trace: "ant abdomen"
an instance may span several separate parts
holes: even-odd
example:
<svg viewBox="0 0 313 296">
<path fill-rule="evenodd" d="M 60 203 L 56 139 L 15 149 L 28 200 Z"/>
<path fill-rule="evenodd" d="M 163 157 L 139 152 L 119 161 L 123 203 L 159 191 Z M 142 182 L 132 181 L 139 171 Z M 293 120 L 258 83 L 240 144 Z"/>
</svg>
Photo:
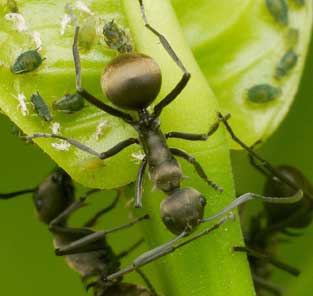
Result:
<svg viewBox="0 0 313 296">
<path fill-rule="evenodd" d="M 138 53 L 127 53 L 119 55 L 115 58 L 107 65 L 101 78 L 101 86 L 103 91 L 112 103 L 117 106 L 124 109 L 136 110 L 137 111 L 147 107 L 155 100 L 160 90 L 162 78 L 160 69 L 157 63 L 150 57 L 146 55 Z"/>
<path fill-rule="evenodd" d="M 290 166 L 285 165 L 281 166 L 278 166 L 277 169 L 280 173 L 304 191 L 304 196 L 301 200 L 294 204 L 283 204 L 278 207 L 269 203 L 264 205 L 271 224 L 276 224 L 287 219 L 295 215 L 295 213 L 298 213 L 297 217 L 296 217 L 288 222 L 288 227 L 298 228 L 302 228 L 308 226 L 312 222 L 313 216 L 313 202 L 310 197 L 306 195 L 306 192 L 313 193 L 313 188 L 308 179 L 297 169 Z M 287 184 L 282 182 L 276 178 L 268 178 L 265 185 L 264 194 L 266 194 L 284 197 L 294 194 L 297 190 L 291 187 Z"/>
<path fill-rule="evenodd" d="M 184 188 L 182 189 L 178 189 L 171 194 L 168 198 L 161 203 L 160 209 L 161 217 L 163 221 L 166 226 L 171 232 L 175 234 L 179 234 L 184 231 L 188 231 L 190 232 L 196 228 L 199 224 L 201 219 L 203 218 L 206 201 L 204 197 L 198 191 L 193 188 Z"/>
</svg>

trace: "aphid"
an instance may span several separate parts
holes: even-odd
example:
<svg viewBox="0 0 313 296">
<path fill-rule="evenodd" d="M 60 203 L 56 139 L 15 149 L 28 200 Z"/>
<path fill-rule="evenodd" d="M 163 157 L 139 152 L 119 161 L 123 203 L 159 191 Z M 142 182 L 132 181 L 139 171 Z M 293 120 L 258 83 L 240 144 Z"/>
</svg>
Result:
<svg viewBox="0 0 313 296">
<path fill-rule="evenodd" d="M 142 200 L 142 184 L 145 170 L 148 164 L 151 180 L 157 189 L 162 190 L 167 196 L 160 206 L 162 220 L 168 230 L 177 235 L 175 239 L 144 254 L 135 260 L 131 266 L 108 277 L 108 280 L 116 279 L 123 274 L 142 266 L 168 253 L 178 241 L 191 233 L 201 223 L 210 221 L 225 214 L 232 209 L 251 199 L 259 198 L 273 203 L 294 202 L 302 198 L 302 191 L 288 198 L 271 198 L 250 193 L 244 194 L 241 198 L 236 200 L 223 210 L 211 217 L 203 219 L 206 202 L 202 194 L 193 188 L 181 188 L 181 182 L 183 178 L 183 172 L 175 156 L 183 158 L 192 164 L 199 176 L 215 190 L 222 191 L 222 189 L 208 178 L 201 166 L 196 159 L 182 150 L 167 147 L 167 138 L 178 138 L 195 141 L 204 141 L 218 129 L 220 118 L 216 121 L 206 134 L 194 134 L 178 132 L 163 134 L 160 128 L 159 117 L 165 107 L 175 100 L 187 84 L 190 78 L 190 74 L 169 44 L 166 38 L 162 35 L 147 22 L 143 2 L 139 0 L 142 16 L 147 28 L 158 37 L 164 48 L 183 72 L 181 79 L 165 98 L 155 105 L 152 114 L 146 109 L 154 101 L 160 89 L 161 83 L 161 75 L 160 68 L 152 58 L 140 53 L 125 53 L 114 58 L 107 66 L 101 78 L 101 84 L 103 91 L 112 103 L 119 108 L 137 111 L 139 119 L 137 120 L 130 114 L 110 106 L 97 99 L 81 86 L 81 73 L 80 58 L 77 43 L 79 31 L 77 20 L 69 6 L 65 6 L 76 26 L 73 47 L 73 52 L 76 76 L 76 89 L 85 99 L 102 110 L 116 117 L 120 118 L 133 127 L 138 133 L 138 138 L 129 138 L 117 144 L 105 152 L 99 153 L 87 146 L 73 139 L 54 134 L 38 133 L 27 137 L 28 140 L 39 138 L 56 138 L 64 140 L 72 145 L 101 159 L 106 159 L 113 156 L 133 144 L 141 145 L 145 155 L 140 165 L 136 183 L 136 206 L 141 208 Z M 207 230 L 192 237 L 191 241 L 207 233 L 211 230 Z M 216 228 L 228 219 L 224 219 L 212 228 Z"/>
<path fill-rule="evenodd" d="M 7 0 L 7 6 L 9 11 L 13 13 L 18 13 L 18 9 L 17 2 L 14 0 Z"/>
<path fill-rule="evenodd" d="M 91 49 L 95 42 L 96 38 L 96 22 L 94 17 L 88 17 L 84 22 L 81 27 L 81 29 L 79 33 L 78 45 L 80 49 L 87 51 Z"/>
<path fill-rule="evenodd" d="M 279 23 L 283 25 L 288 25 L 288 5 L 286 1 L 284 0 L 266 0 L 266 4 L 269 11 L 274 19 Z"/>
<path fill-rule="evenodd" d="M 288 29 L 286 35 L 286 44 L 288 48 L 288 49 L 292 49 L 292 48 L 296 47 L 299 41 L 299 30 L 291 27 L 291 28 Z"/>
<path fill-rule="evenodd" d="M 52 120 L 52 116 L 50 112 L 50 110 L 48 106 L 44 100 L 39 93 L 38 91 L 36 94 L 32 94 L 31 98 L 31 102 L 32 102 L 36 111 L 40 117 L 47 121 L 51 121 Z"/>
<path fill-rule="evenodd" d="M 83 97 L 78 93 L 73 93 L 75 94 L 67 94 L 65 95 L 60 99 L 54 102 L 53 103 L 53 109 L 57 111 L 60 111 L 66 113 L 74 113 L 83 109 L 84 107 L 85 102 Z"/>
<path fill-rule="evenodd" d="M 276 98 L 281 95 L 281 89 L 273 86 L 269 84 L 259 84 L 250 88 L 247 92 L 247 96 L 248 100 L 254 103 L 260 104 L 272 101 Z"/>
<path fill-rule="evenodd" d="M 132 52 L 133 50 L 132 41 L 131 43 L 130 37 L 113 19 L 112 21 L 105 23 L 103 29 L 104 40 L 108 46 L 109 47 L 116 50 L 120 53 L 125 53 Z"/>
<path fill-rule="evenodd" d="M 121 282 L 122 278 L 112 281 L 103 281 L 104 277 L 118 270 L 120 266 L 120 259 L 124 257 L 141 244 L 142 240 L 138 241 L 128 249 L 117 255 L 106 240 L 106 235 L 129 227 L 141 221 L 150 218 L 146 215 L 135 219 L 129 223 L 121 225 L 112 229 L 97 231 L 91 229 L 103 215 L 107 213 L 115 207 L 119 199 L 121 190 L 119 190 L 113 202 L 107 207 L 99 211 L 85 223 L 82 227 L 76 228 L 67 226 L 67 221 L 73 213 L 83 206 L 87 198 L 100 190 L 92 189 L 88 191 L 79 199 L 75 200 L 74 186 L 70 177 L 62 169 L 57 169 L 41 183 L 38 187 L 4 194 L 0 194 L 0 199 L 10 199 L 24 194 L 33 193 L 33 201 L 38 217 L 43 223 L 48 224 L 49 228 L 53 235 L 57 255 L 64 255 L 69 266 L 79 273 L 86 288 L 87 289 L 93 288 L 94 296 L 115 295 L 126 295 L 123 291 L 128 291 L 128 295 L 141 296 L 157 296 L 153 289 L 150 291 L 143 287 L 133 284 Z M 78 244 L 84 242 L 75 252 L 71 251 L 66 251 L 67 246 Z M 141 275 L 149 287 L 153 288 L 142 272 L 138 270 L 139 275 Z M 93 239 L 85 241 L 92 236 Z M 62 253 L 59 248 L 63 248 Z"/>
<path fill-rule="evenodd" d="M 296 66 L 298 59 L 298 55 L 291 49 L 287 51 L 280 60 L 276 67 L 275 78 L 279 80 L 288 74 L 289 74 L 292 69 Z"/>
<path fill-rule="evenodd" d="M 15 74 L 20 74 L 33 71 L 39 67 L 44 59 L 43 60 L 37 50 L 31 50 L 25 52 L 18 56 L 18 57 L 14 63 L 11 67 L 11 72 Z"/>
</svg>

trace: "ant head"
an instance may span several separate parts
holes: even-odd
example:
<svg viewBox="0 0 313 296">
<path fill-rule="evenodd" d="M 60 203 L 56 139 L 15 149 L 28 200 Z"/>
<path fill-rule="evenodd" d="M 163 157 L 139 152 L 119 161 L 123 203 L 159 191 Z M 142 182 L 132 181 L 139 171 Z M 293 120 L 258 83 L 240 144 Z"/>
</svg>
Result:
<svg viewBox="0 0 313 296">
<path fill-rule="evenodd" d="M 285 220 L 291 217 L 296 217 L 288 222 L 288 227 L 300 228 L 308 226 L 312 222 L 313 218 L 313 204 L 312 200 L 309 196 L 304 193 L 304 198 L 294 204 L 281 204 L 278 208 L 275 204 L 265 203 L 264 206 L 265 208 L 270 221 L 270 222 L 275 224 Z M 276 168 L 280 173 L 288 179 L 300 189 L 313 195 L 313 188 L 308 179 L 297 169 L 293 167 L 285 165 L 283 165 Z M 270 196 L 276 196 L 287 197 L 295 194 L 297 190 L 291 187 L 287 184 L 274 177 L 267 179 L 265 186 L 264 194 Z"/>
<path fill-rule="evenodd" d="M 129 54 L 122 54 L 113 59 L 106 67 L 101 78 L 101 85 L 103 91 L 112 103 L 120 108 L 134 110 L 138 111 L 149 106 L 156 98 L 160 90 L 162 77 L 160 69 L 156 62 L 150 57 L 146 55 L 137 53 L 133 53 Z"/>
<path fill-rule="evenodd" d="M 74 199 L 74 189 L 71 178 L 67 173 L 60 169 L 57 169 L 40 184 L 34 194 L 33 198 L 36 209 L 38 215 L 40 220 L 48 224 L 70 205 Z"/>
<path fill-rule="evenodd" d="M 196 190 L 192 188 L 185 188 L 183 189 L 179 189 L 173 192 L 167 199 L 162 202 L 160 209 L 161 213 L 161 217 L 163 221 L 166 226 L 171 232 L 175 234 L 179 234 L 185 231 L 191 231 L 199 224 L 199 220 L 203 218 L 204 210 L 206 203 L 205 198 Z"/>
</svg>

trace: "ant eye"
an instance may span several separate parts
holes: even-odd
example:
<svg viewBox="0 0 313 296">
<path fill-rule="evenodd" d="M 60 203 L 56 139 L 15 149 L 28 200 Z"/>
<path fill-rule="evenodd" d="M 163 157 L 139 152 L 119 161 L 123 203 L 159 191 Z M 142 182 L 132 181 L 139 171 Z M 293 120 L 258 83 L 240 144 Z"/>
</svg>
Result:
<svg viewBox="0 0 313 296">
<path fill-rule="evenodd" d="M 36 208 L 39 210 L 41 210 L 41 209 L 43 206 L 43 200 L 41 198 L 37 198 L 35 201 Z"/>
<path fill-rule="evenodd" d="M 164 218 L 163 216 L 163 220 L 166 225 L 174 225 L 174 219 L 173 218 L 169 216 L 165 216 Z"/>
<path fill-rule="evenodd" d="M 207 203 L 205 198 L 202 196 L 200 196 L 199 199 L 202 206 L 205 207 Z"/>
</svg>

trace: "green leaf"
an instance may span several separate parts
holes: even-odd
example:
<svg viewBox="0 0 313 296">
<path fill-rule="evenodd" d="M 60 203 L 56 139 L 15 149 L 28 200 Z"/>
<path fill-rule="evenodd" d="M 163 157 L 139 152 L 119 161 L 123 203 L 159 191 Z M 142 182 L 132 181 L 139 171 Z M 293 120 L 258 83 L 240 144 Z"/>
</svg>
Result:
<svg viewBox="0 0 313 296">
<path fill-rule="evenodd" d="M 251 144 L 260 139 L 265 139 L 272 134 L 287 114 L 297 91 L 303 68 L 308 47 L 312 33 L 313 4 L 311 0 L 305 1 L 305 6 L 298 6 L 292 1 L 288 1 L 289 11 L 289 26 L 284 26 L 274 19 L 267 8 L 265 0 L 237 0 L 203 1 L 171 0 L 190 46 L 199 65 L 217 98 L 223 111 L 232 113 L 232 125 L 238 134 L 247 144 Z M 261 104 L 255 104 L 247 99 L 247 92 L 251 87 L 265 83 L 281 88 L 282 93 L 277 99 Z M 278 80 L 274 78 L 275 68 L 280 59 L 292 45 L 299 58 L 297 64 L 284 79 Z M 299 39 L 295 46 L 289 31 L 292 27 L 299 32 Z M 233 142 L 231 147 L 238 148 Z"/>
<path fill-rule="evenodd" d="M 73 26 L 66 27 L 64 35 L 60 34 L 65 1 L 60 0 L 46 3 L 35 1 L 19 1 L 19 9 L 25 18 L 28 29 L 27 33 L 16 32 L 16 27 L 3 18 L 0 19 L 0 25 L 3 30 L 0 34 L 0 61 L 2 66 L 0 70 L 1 86 L 0 107 L 26 134 L 51 131 L 51 124 L 44 121 L 36 115 L 29 101 L 31 94 L 38 90 L 51 107 L 52 102 L 68 92 L 74 92 L 74 76 L 71 49 L 73 38 Z M 159 281 L 153 283 L 167 295 L 224 295 L 228 293 L 235 295 L 252 295 L 253 291 L 247 263 L 243 254 L 232 254 L 231 247 L 236 244 L 242 244 L 240 229 L 238 223 L 229 223 L 208 237 L 204 238 L 157 262 Z M 149 19 L 169 40 L 192 75 L 191 81 L 178 99 L 166 109 L 161 118 L 163 131 L 205 132 L 216 117 L 215 112 L 219 109 L 216 100 L 183 38 L 174 14 L 166 0 L 145 0 Z M 71 174 L 75 180 L 89 187 L 110 188 L 126 184 L 134 180 L 138 166 L 131 158 L 131 152 L 138 152 L 138 148 L 131 148 L 113 158 L 103 162 L 96 161 L 87 154 L 71 147 L 69 151 L 58 151 L 51 146 L 51 140 L 42 139 L 35 142 L 51 157 Z M 184 171 L 190 178 L 185 184 L 196 188 L 206 196 L 208 202 L 206 216 L 215 213 L 233 199 L 234 194 L 228 150 L 222 128 L 209 141 L 201 143 L 192 143 L 180 140 L 169 141 L 170 145 L 179 147 L 193 154 L 203 166 L 209 177 L 224 188 L 225 193 L 219 194 L 205 184 L 193 171 L 190 165 L 183 164 Z M 182 74 L 152 34 L 144 28 L 137 1 L 86 1 L 92 12 L 109 20 L 113 18 L 125 26 L 129 26 L 137 50 L 153 56 L 161 67 L 163 75 L 162 89 L 158 99 L 162 98 L 177 82 Z M 53 113 L 54 121 L 61 124 L 60 132 L 64 135 L 73 137 L 99 151 L 103 151 L 125 138 L 136 134 L 129 126 L 88 105 L 83 111 L 72 115 L 57 113 Z M 99 41 L 91 51 L 82 55 L 83 85 L 95 95 L 101 97 L 99 82 L 101 70 L 114 54 L 104 46 L 99 35 Z M 152 219 L 146 229 L 146 236 L 152 246 L 166 242 L 172 236 L 161 223 L 159 215 L 159 205 L 165 194 L 158 192 L 150 194 L 150 182 L 144 193 L 144 211 L 151 213 Z M 26 51 L 37 47 L 31 35 L 35 30 L 40 33 L 43 44 L 41 53 L 46 59 L 36 71 L 16 76 L 10 72 L 10 67 L 18 55 Z M 16 96 L 25 94 L 29 114 L 24 117 L 19 108 Z M 96 140 L 96 127 L 103 120 L 108 120 L 108 127 L 103 138 Z M 76 9 L 79 21 L 89 15 Z"/>
</svg>

